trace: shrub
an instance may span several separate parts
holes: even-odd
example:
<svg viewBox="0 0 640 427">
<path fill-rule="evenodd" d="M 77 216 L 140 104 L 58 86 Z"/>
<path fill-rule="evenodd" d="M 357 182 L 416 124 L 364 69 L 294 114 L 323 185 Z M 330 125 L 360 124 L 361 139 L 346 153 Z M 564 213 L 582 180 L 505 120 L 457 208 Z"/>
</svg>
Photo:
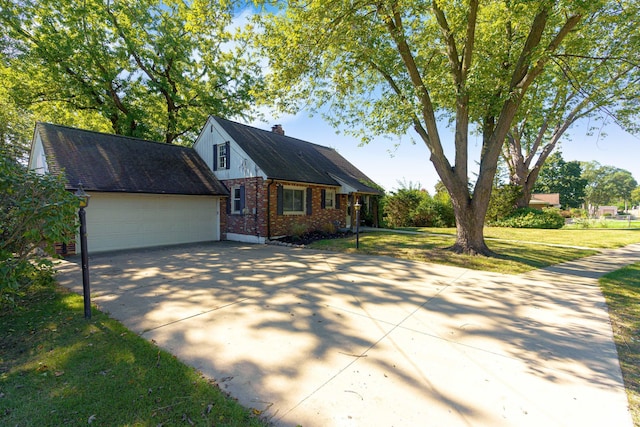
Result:
<svg viewBox="0 0 640 427">
<path fill-rule="evenodd" d="M 51 261 L 46 257 L 55 255 L 54 243 L 59 242 L 68 242 L 70 236 L 75 236 L 75 222 L 78 200 L 73 194 L 65 190 L 63 177 L 56 177 L 48 175 L 41 175 L 28 170 L 0 151 L 0 304 L 16 302 L 16 297 L 20 295 L 25 288 L 36 281 L 45 280 L 52 275 Z"/>
<path fill-rule="evenodd" d="M 384 210 L 386 218 L 386 224 L 392 228 L 399 227 L 448 227 L 455 226 L 455 219 L 452 205 L 448 197 L 431 197 L 426 191 L 413 188 L 402 188 L 395 193 L 385 198 Z"/>
<path fill-rule="evenodd" d="M 337 227 L 334 223 L 330 222 L 323 224 L 320 231 L 325 234 L 332 235 L 336 233 L 337 231 Z"/>
<path fill-rule="evenodd" d="M 291 224 L 290 229 L 289 235 L 295 238 L 299 238 L 307 232 L 308 228 L 307 224 L 301 223 L 296 223 L 298 222 Z"/>
<path fill-rule="evenodd" d="M 387 224 L 392 228 L 401 227 L 414 226 L 415 224 L 412 215 L 426 193 L 422 192 L 418 189 L 404 188 L 400 188 L 396 193 L 391 195 L 386 198 L 384 209 Z"/>
<path fill-rule="evenodd" d="M 586 218 L 588 217 L 587 212 L 585 209 L 576 208 L 572 208 L 570 211 L 572 219 L 573 218 Z"/>
<path fill-rule="evenodd" d="M 558 229 L 564 227 L 564 219 L 560 214 L 558 209 L 553 208 L 541 210 L 538 210 L 530 208 L 522 208 L 517 210 L 511 215 L 493 223 L 493 225 L 497 226 L 515 228 L 528 228 L 551 229 Z"/>
<path fill-rule="evenodd" d="M 571 218 L 572 218 L 572 214 L 570 210 L 561 210 L 560 213 L 561 216 L 566 219 Z"/>
<path fill-rule="evenodd" d="M 425 227 L 451 227 L 455 226 L 455 218 L 452 205 L 443 201 L 428 197 L 421 201 L 412 214 L 412 221 L 414 226 Z"/>
</svg>

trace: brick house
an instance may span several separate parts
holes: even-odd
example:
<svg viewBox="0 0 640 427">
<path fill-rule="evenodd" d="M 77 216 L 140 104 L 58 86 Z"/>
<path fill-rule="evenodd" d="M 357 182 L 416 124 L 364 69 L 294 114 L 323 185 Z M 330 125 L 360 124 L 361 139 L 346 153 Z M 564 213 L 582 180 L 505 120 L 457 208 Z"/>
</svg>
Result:
<svg viewBox="0 0 640 427">
<path fill-rule="evenodd" d="M 305 231 L 330 229 L 331 227 L 350 228 L 355 222 L 353 207 L 357 201 L 363 208 L 363 212 L 377 213 L 376 195 L 382 194 L 368 177 L 345 159 L 334 149 L 286 136 L 281 126 L 276 124 L 270 131 L 211 116 L 202 130 L 193 147 L 231 194 L 227 202 L 225 239 L 261 243 L 266 240 Z"/>
</svg>

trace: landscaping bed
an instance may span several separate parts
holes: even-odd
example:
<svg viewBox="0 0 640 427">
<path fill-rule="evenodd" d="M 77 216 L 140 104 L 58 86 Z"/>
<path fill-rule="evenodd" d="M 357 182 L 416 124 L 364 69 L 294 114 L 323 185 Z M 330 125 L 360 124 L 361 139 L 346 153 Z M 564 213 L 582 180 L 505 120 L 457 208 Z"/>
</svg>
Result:
<svg viewBox="0 0 640 427">
<path fill-rule="evenodd" d="M 354 234 L 350 229 L 345 231 L 338 231 L 334 233 L 328 233 L 320 231 L 316 231 L 308 232 L 298 236 L 286 236 L 279 238 L 270 240 L 269 243 L 278 245 L 279 244 L 289 246 L 306 246 L 316 241 L 330 239 L 337 239 L 350 237 Z"/>
</svg>

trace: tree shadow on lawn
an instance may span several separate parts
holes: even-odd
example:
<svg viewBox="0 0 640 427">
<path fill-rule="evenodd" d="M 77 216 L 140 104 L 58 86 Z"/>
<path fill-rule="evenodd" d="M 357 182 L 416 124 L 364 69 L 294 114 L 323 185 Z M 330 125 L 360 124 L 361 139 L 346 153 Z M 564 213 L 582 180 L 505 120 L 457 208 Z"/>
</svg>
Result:
<svg viewBox="0 0 640 427">
<path fill-rule="evenodd" d="M 391 258 L 328 253 L 323 251 L 221 243 L 99 255 L 91 258 L 92 290 L 97 305 L 134 331 L 154 341 L 215 380 L 244 405 L 256 408 L 281 425 L 332 423 L 337 415 L 375 422 L 376 411 L 369 409 L 374 402 L 408 422 L 417 422 L 430 411 L 473 424 L 491 424 L 501 416 L 487 396 L 503 393 L 514 376 L 543 392 L 531 397 L 524 391 L 513 392 L 513 404 L 524 401 L 544 407 L 544 398 L 566 399 L 570 407 L 572 398 L 564 390 L 584 383 L 603 391 L 619 385 L 616 354 L 604 325 L 608 326 L 599 291 L 577 285 L 551 285 L 509 276 Z M 61 284 L 78 291 L 82 285 L 77 259 L 59 266 Z M 331 403 L 359 396 L 349 407 L 352 415 L 340 413 L 341 408 Z M 487 374 L 494 380 L 491 388 L 484 383 Z M 589 416 L 589 408 L 580 411 Z"/>
</svg>

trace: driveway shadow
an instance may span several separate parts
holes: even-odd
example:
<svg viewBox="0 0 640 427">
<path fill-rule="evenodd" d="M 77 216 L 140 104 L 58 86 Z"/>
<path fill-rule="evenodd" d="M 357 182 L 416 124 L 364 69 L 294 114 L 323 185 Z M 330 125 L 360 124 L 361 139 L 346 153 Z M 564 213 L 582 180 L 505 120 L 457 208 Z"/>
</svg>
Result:
<svg viewBox="0 0 640 427">
<path fill-rule="evenodd" d="M 277 425 L 423 425 L 426 419 L 432 425 L 592 425 L 602 420 L 609 425 L 630 425 L 622 381 L 605 306 L 597 284 L 591 279 L 549 282 L 533 276 L 510 276 L 388 258 L 352 255 L 270 246 L 223 242 L 142 251 L 105 254 L 90 257 L 93 302 L 134 331 L 151 340 L 209 376 L 243 404 L 261 411 Z M 60 284 L 81 292 L 80 271 L 75 259 L 58 266 Z"/>
</svg>

